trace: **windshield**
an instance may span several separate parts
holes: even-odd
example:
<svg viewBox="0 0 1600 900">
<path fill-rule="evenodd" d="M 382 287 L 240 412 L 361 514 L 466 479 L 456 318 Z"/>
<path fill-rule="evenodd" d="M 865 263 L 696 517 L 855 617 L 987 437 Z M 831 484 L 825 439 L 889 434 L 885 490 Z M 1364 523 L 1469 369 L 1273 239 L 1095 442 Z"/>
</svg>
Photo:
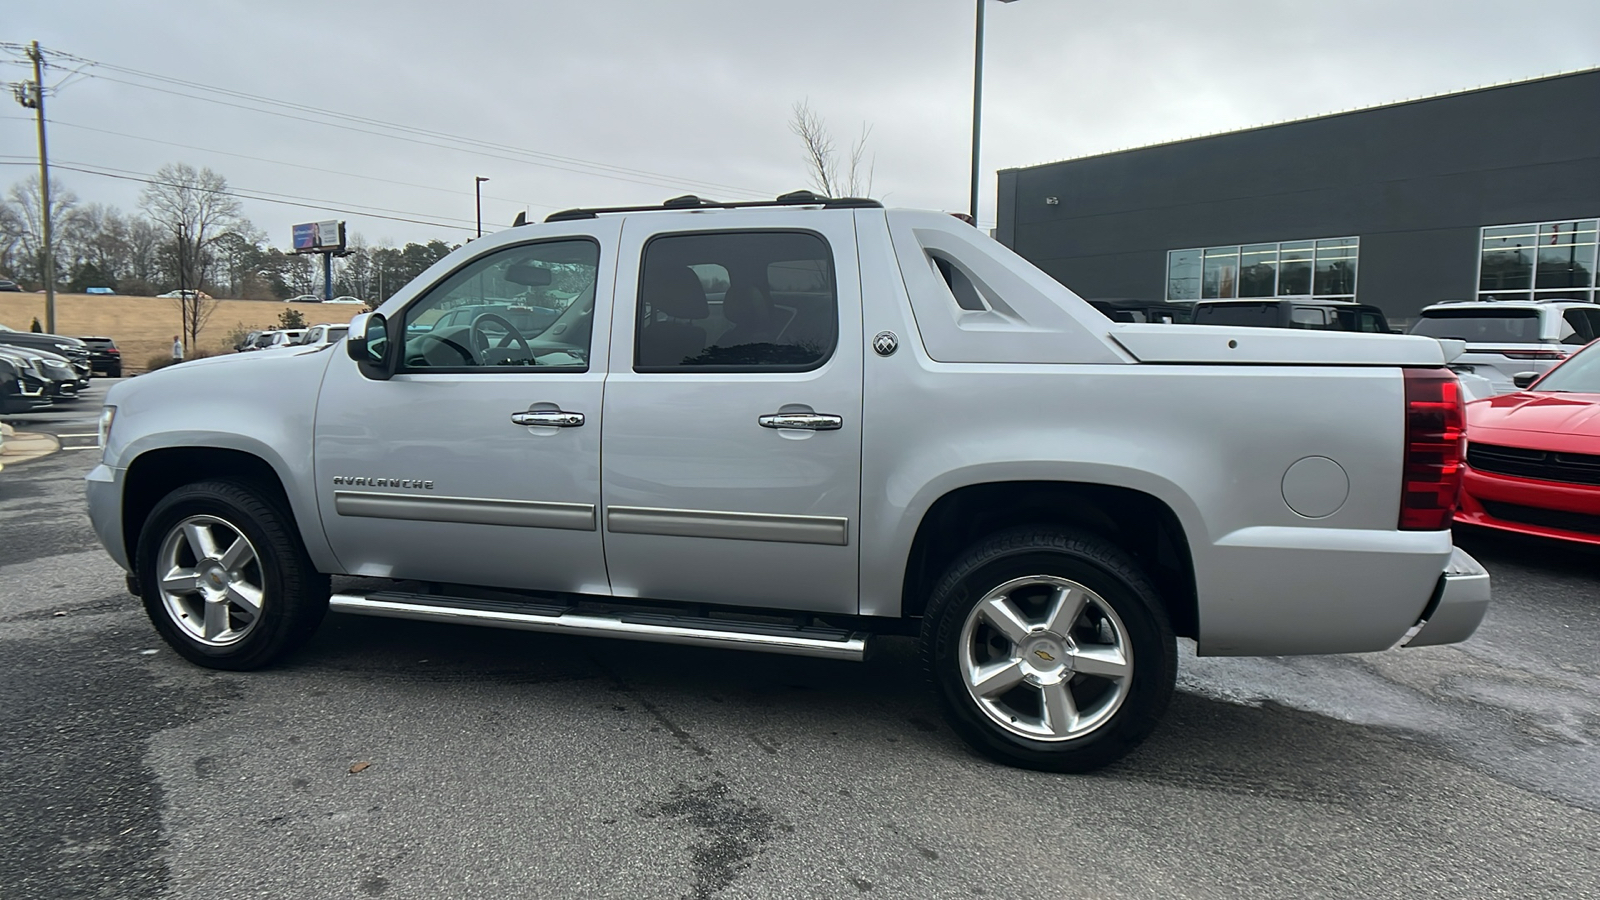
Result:
<svg viewBox="0 0 1600 900">
<path fill-rule="evenodd" d="M 1600 348 L 1600 341 L 1590 345 L 1551 371 L 1533 389 L 1544 392 L 1600 393 Z"/>
<path fill-rule="evenodd" d="M 1426 313 L 1412 328 L 1411 333 L 1437 338 L 1458 339 L 1473 343 L 1537 343 L 1540 338 L 1540 324 L 1538 312 L 1532 309 L 1513 309 L 1490 311 L 1480 310 L 1439 310 Z"/>
</svg>

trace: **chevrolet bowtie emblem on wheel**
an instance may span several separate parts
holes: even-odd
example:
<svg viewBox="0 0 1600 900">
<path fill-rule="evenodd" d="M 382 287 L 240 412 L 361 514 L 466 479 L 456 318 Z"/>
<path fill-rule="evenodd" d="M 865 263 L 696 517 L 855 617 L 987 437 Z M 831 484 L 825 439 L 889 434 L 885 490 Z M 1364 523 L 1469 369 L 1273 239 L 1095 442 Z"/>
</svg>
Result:
<svg viewBox="0 0 1600 900">
<path fill-rule="evenodd" d="M 1043 660 L 1047 662 L 1054 662 L 1055 657 L 1043 650 L 1036 649 L 1034 653 Z"/>
<path fill-rule="evenodd" d="M 888 331 L 881 331 L 873 338 L 872 345 L 875 352 L 881 356 L 888 357 L 897 351 L 898 343 L 896 335 Z"/>
</svg>

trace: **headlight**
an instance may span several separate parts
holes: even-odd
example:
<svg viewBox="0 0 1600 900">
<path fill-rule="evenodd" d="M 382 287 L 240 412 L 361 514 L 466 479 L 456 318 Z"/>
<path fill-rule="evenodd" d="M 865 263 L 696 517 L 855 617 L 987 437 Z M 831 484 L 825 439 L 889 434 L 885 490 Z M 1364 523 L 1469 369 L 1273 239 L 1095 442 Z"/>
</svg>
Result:
<svg viewBox="0 0 1600 900">
<path fill-rule="evenodd" d="M 108 446 L 109 438 L 116 411 L 116 407 L 108 405 L 103 407 L 99 421 L 98 436 L 99 447 L 103 450 Z"/>
</svg>

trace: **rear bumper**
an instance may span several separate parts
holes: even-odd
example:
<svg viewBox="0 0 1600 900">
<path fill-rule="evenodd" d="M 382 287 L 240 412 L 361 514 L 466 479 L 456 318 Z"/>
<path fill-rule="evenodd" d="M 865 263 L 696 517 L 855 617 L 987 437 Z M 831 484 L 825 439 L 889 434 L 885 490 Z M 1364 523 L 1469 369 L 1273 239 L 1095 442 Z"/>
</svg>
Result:
<svg viewBox="0 0 1600 900">
<path fill-rule="evenodd" d="M 1445 571 L 1440 577 L 1434 596 L 1417 623 L 1399 643 L 1404 647 L 1428 646 L 1461 642 L 1473 635 L 1485 616 L 1491 597 L 1490 575 L 1476 560 L 1460 549 L 1455 549 Z"/>
<path fill-rule="evenodd" d="M 1545 481 L 1480 472 L 1469 467 L 1464 472 L 1462 500 L 1455 517 L 1457 523 L 1528 535 L 1600 546 L 1600 486 Z"/>
</svg>

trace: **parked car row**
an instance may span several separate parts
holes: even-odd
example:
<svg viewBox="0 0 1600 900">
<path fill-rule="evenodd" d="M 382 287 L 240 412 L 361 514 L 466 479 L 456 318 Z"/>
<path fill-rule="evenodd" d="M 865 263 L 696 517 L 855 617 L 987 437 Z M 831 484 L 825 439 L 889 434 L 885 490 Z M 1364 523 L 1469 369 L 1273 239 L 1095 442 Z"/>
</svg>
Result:
<svg viewBox="0 0 1600 900">
<path fill-rule="evenodd" d="M 336 342 L 347 335 L 348 324 L 320 324 L 305 328 L 275 329 L 249 332 L 234 348 L 238 352 L 304 349 L 323 346 Z"/>
</svg>

